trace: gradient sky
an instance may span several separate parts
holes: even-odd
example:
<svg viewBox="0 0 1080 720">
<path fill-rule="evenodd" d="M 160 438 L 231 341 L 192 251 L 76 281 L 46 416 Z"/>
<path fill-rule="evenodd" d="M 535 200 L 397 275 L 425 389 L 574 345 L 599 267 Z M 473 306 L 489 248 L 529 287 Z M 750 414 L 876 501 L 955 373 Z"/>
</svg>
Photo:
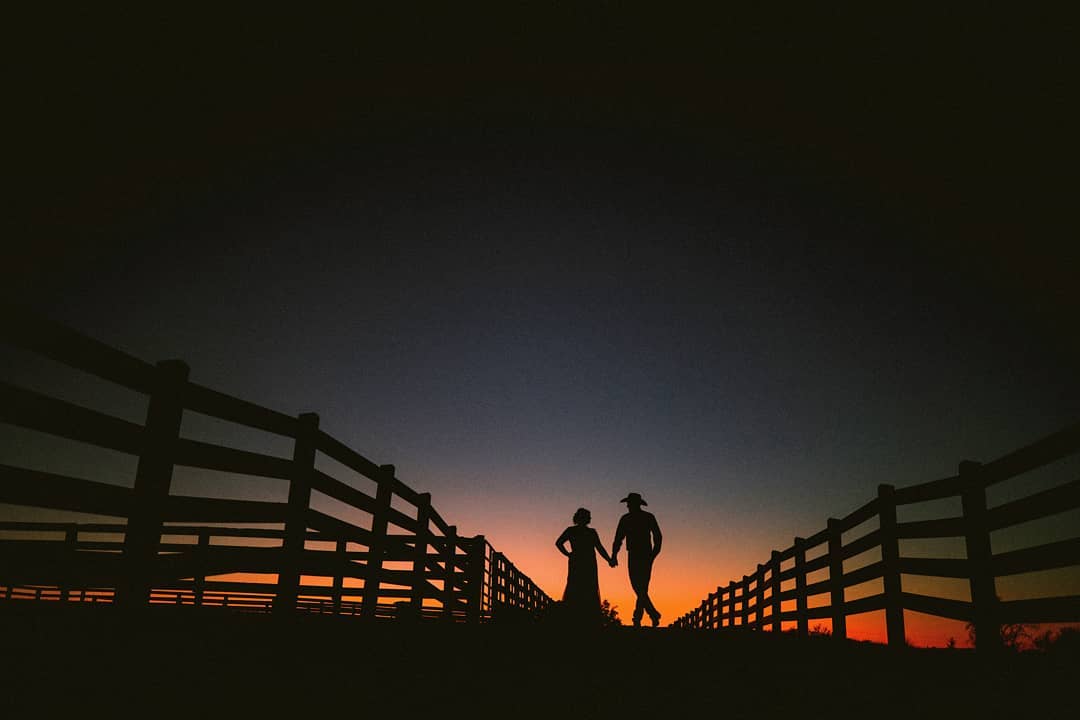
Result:
<svg viewBox="0 0 1080 720">
<path fill-rule="evenodd" d="M 694 606 L 706 593 L 873 497 L 878 483 L 912 484 L 952 474 L 962 458 L 989 460 L 1078 419 L 1075 250 L 1056 173 L 1065 152 L 1058 65 L 1029 52 L 1020 66 L 991 53 L 997 36 L 972 34 L 951 47 L 944 27 L 913 46 L 899 33 L 838 48 L 819 36 L 760 46 L 745 38 L 712 61 L 678 65 L 369 65 L 352 56 L 346 30 L 287 51 L 253 33 L 235 47 L 224 29 L 197 46 L 169 33 L 163 48 L 136 47 L 147 62 L 130 65 L 116 46 L 97 46 L 80 61 L 57 50 L 31 74 L 23 204 L 13 227 L 27 242 L 14 253 L 13 299 L 144 359 L 183 358 L 198 382 L 288 413 L 319 412 L 323 428 L 423 492 L 462 534 L 482 533 L 554 597 L 561 593 L 566 565 L 552 544 L 578 506 L 589 507 L 601 537 L 611 538 L 626 491 L 642 492 L 666 534 L 653 597 L 668 621 Z M 628 616 L 633 603 L 624 570 L 601 570 L 601 590 Z M 45 371 L 12 358 L 24 378 L 47 386 Z"/>
</svg>

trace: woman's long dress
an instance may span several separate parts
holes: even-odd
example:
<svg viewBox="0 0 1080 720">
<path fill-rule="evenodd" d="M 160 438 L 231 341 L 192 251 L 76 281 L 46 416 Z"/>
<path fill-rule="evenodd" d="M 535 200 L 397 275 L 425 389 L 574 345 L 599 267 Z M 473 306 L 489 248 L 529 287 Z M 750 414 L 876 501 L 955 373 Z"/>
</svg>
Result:
<svg viewBox="0 0 1080 720">
<path fill-rule="evenodd" d="M 562 534 L 569 540 L 571 551 L 568 561 L 568 571 L 566 587 L 563 596 L 563 602 L 567 610 L 581 617 L 600 616 L 600 601 L 596 555 L 596 548 L 599 543 L 599 538 L 595 530 L 587 526 L 571 526 Z"/>
</svg>

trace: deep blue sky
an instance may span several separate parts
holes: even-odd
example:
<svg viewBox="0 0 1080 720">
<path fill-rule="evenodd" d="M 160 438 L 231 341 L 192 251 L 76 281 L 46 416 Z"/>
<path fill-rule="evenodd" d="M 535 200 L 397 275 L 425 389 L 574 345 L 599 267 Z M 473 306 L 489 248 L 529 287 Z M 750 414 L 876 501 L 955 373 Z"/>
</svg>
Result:
<svg viewBox="0 0 1080 720">
<path fill-rule="evenodd" d="M 932 48 L 913 62 L 909 45 L 885 43 L 870 70 L 836 51 L 807 69 L 797 48 L 770 59 L 681 66 L 371 67 L 269 53 L 265 67 L 240 50 L 197 57 L 185 69 L 159 58 L 143 76 L 106 52 L 90 69 L 56 61 L 60 92 L 41 107 L 38 162 L 28 163 L 25 238 L 9 290 L 15 300 L 147 360 L 181 356 L 199 382 L 286 412 L 318 411 L 323 427 L 377 462 L 390 462 L 466 533 L 483 532 L 557 595 L 562 560 L 550 545 L 578 505 L 590 506 L 601 535 L 611 535 L 624 492 L 642 491 L 669 533 L 670 576 L 658 575 L 660 609 L 673 618 L 695 596 L 870 498 L 879 482 L 909 484 L 951 474 L 961 458 L 989 459 L 1076 420 L 1080 401 L 1071 275 L 1076 248 L 1059 243 L 1062 191 L 1053 183 L 1058 135 L 1031 136 L 1059 101 L 1052 77 L 1039 84 L 1001 75 L 999 59 Z M 621 573 L 601 582 L 627 605 Z M 1028 104 L 1023 111 L 999 101 L 1019 96 Z"/>
</svg>

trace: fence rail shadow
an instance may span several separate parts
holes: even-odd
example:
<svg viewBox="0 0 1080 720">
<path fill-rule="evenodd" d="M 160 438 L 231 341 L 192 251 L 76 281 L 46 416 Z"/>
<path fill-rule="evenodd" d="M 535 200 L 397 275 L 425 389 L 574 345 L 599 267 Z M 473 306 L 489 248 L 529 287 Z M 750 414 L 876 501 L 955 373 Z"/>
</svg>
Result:
<svg viewBox="0 0 1080 720">
<path fill-rule="evenodd" d="M 548 595 L 481 536 L 461 537 L 433 506 L 430 494 L 417 492 L 396 477 L 394 465 L 378 465 L 320 429 L 316 413 L 290 416 L 191 382 L 187 364 L 173 359 L 152 365 L 53 322 L 19 309 L 0 306 L 0 337 L 10 344 L 148 397 L 146 421 L 141 425 L 0 380 L 0 422 L 137 457 L 133 487 L 0 463 L 0 504 L 118 518 L 116 522 L 0 522 L 0 601 L 24 599 L 140 607 L 151 604 L 230 608 L 242 612 L 327 613 L 365 617 L 437 617 L 472 622 L 484 622 L 503 610 L 536 614 L 552 602 Z M 177 495 L 169 492 L 175 467 L 241 474 L 288 485 L 287 502 Z M 291 440 L 293 456 L 286 458 L 181 437 L 183 413 L 194 412 Z M 373 496 L 315 466 L 320 455 L 376 483 Z M 313 492 L 371 520 L 360 524 L 312 507 Z M 255 580 L 274 575 L 270 583 Z"/>
<path fill-rule="evenodd" d="M 673 626 L 697 629 L 726 629 L 736 627 L 779 632 L 783 623 L 795 621 L 797 633 L 805 635 L 811 619 L 830 619 L 833 637 L 845 638 L 847 616 L 884 609 L 889 646 L 905 646 L 905 610 L 972 623 L 978 650 L 995 651 L 1001 648 L 1000 628 L 1003 624 L 1080 622 L 1080 595 L 1000 600 L 996 591 L 997 577 L 1080 566 L 1080 536 L 994 554 L 991 547 L 991 533 L 1053 516 L 1080 507 L 1080 478 L 988 508 L 987 489 L 1004 481 L 1080 453 L 1080 424 L 1076 424 L 986 464 L 964 460 L 955 476 L 902 488 L 880 484 L 877 497 L 844 517 L 828 519 L 826 528 L 807 538 L 796 537 L 792 546 L 772 553 L 768 563 L 759 564 L 754 572 L 709 593 L 699 606 L 676 620 Z M 970 601 L 957 600 L 902 591 L 902 574 L 966 580 L 970 589 Z M 963 538 L 966 558 L 903 557 L 900 552 L 900 540 Z M 898 507 L 951 498 L 960 500 L 962 511 L 959 516 L 898 523 Z M 852 600 L 845 599 L 845 589 L 880 578 L 883 592 Z M 882 559 L 845 572 L 844 562 L 875 549 Z M 875 518 L 879 527 L 847 542 L 842 535 Z M 829 603 L 809 608 L 809 597 L 827 594 Z M 828 578 L 808 583 L 809 574 L 827 570 Z M 808 560 L 808 554 L 824 546 L 824 552 Z M 783 610 L 784 602 L 796 607 Z"/>
</svg>

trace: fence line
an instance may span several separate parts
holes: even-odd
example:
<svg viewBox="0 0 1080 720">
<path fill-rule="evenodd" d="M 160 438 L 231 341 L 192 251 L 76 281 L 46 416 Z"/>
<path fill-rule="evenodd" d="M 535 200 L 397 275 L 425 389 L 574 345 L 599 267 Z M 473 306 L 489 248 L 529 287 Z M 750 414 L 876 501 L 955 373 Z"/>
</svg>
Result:
<svg viewBox="0 0 1080 720">
<path fill-rule="evenodd" d="M 902 488 L 880 484 L 877 497 L 840 519 L 829 518 L 826 528 L 807 538 L 796 537 L 788 549 L 772 552 L 769 564 L 757 566 L 756 572 L 717 590 L 672 624 L 677 627 L 700 629 L 743 628 L 779 631 L 783 621 L 795 621 L 798 634 L 807 635 L 809 619 L 831 619 L 833 637 L 845 638 L 847 616 L 884 609 L 889 646 L 905 646 L 904 610 L 974 623 L 976 646 L 981 651 L 996 651 L 1001 647 L 1000 627 L 1007 623 L 1080 622 L 1080 595 L 1001 601 L 996 594 L 996 577 L 1080 566 L 1080 536 L 994 555 L 989 537 L 993 531 L 1048 517 L 1080 507 L 1080 478 L 988 509 L 985 489 L 998 483 L 1080 452 L 1080 424 L 1076 424 L 984 465 L 973 461 L 962 461 L 955 476 Z M 902 591 L 901 574 L 967 579 L 972 600 L 960 601 Z M 964 538 L 966 559 L 901 557 L 900 539 Z M 960 498 L 963 513 L 958 517 L 898 523 L 897 507 L 946 498 Z M 854 600 L 845 600 L 845 588 L 881 578 L 883 592 Z M 846 573 L 842 562 L 876 548 L 880 549 L 882 559 Z M 876 516 L 879 528 L 845 544 L 841 535 Z M 810 609 L 808 597 L 828 592 L 830 604 Z M 828 568 L 828 579 L 807 583 L 809 574 Z M 826 552 L 808 561 L 806 553 L 826 544 Z M 782 611 L 781 603 L 794 600 L 795 610 Z M 792 580 L 794 588 L 781 589 Z"/>
<path fill-rule="evenodd" d="M 482 622 L 505 610 L 538 613 L 552 600 L 481 536 L 461 538 L 432 505 L 430 493 L 418 493 L 396 477 L 394 465 L 377 465 L 319 428 L 318 414 L 306 413 L 293 417 L 191 382 L 187 364 L 173 359 L 152 365 L 31 313 L 0 306 L 0 334 L 9 343 L 149 397 L 144 426 L 0 381 L 0 422 L 133 455 L 139 459 L 132 488 L 0 463 L 0 503 L 121 518 L 117 523 L 0 523 L 0 600 L 28 599 L 117 604 L 129 608 L 161 603 L 279 613 L 307 612 L 379 617 L 434 617 Z M 176 466 L 250 475 L 289 483 L 287 503 L 171 495 L 169 486 Z M 293 440 L 292 458 L 283 458 L 181 437 L 181 421 L 188 410 Z M 318 456 L 324 456 L 377 483 L 374 497 L 316 468 Z M 371 515 L 369 528 L 311 507 L 312 491 Z M 273 584 L 219 577 L 239 574 L 278 575 Z M 393 505 L 395 497 L 416 512 L 404 512 Z M 275 527 L 237 527 L 244 524 L 269 524 Z"/>
</svg>

